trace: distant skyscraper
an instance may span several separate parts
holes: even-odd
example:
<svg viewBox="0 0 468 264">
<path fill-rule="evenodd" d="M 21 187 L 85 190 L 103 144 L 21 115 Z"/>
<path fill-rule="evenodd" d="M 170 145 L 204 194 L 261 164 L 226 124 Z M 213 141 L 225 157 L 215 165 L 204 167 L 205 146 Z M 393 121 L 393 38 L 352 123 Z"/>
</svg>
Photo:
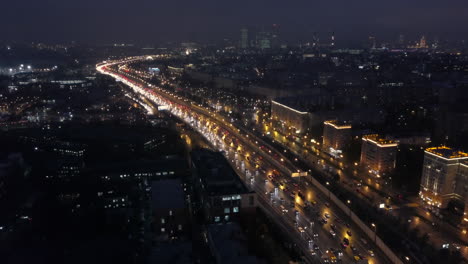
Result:
<svg viewBox="0 0 468 264">
<path fill-rule="evenodd" d="M 249 43 L 248 30 L 247 28 L 242 28 L 241 30 L 241 34 L 240 47 L 243 49 L 245 49 L 249 47 Z"/>
<path fill-rule="evenodd" d="M 280 46 L 280 26 L 278 24 L 274 24 L 272 25 L 271 40 L 271 47 L 274 48 L 279 48 Z"/>
<path fill-rule="evenodd" d="M 374 49 L 376 48 L 376 38 L 373 36 L 369 36 L 368 40 L 369 42 L 369 48 Z"/>
<path fill-rule="evenodd" d="M 432 47 L 433 49 L 437 49 L 439 46 L 439 41 L 438 37 L 435 37 L 434 40 L 433 44 L 432 42 Z"/>
<path fill-rule="evenodd" d="M 425 36 L 422 36 L 419 43 L 419 48 L 428 48 L 428 45 L 427 45 Z"/>
<path fill-rule="evenodd" d="M 400 34 L 398 39 L 398 43 L 400 47 L 404 47 L 405 45 L 405 38 L 403 34 Z"/>
<path fill-rule="evenodd" d="M 330 43 L 331 47 L 333 47 L 335 46 L 335 35 L 333 31 L 331 34 L 331 45 Z"/>
<path fill-rule="evenodd" d="M 314 31 L 313 36 L 313 40 L 312 45 L 313 47 L 317 47 L 319 42 L 318 36 L 316 31 L 315 33 Z"/>
<path fill-rule="evenodd" d="M 257 48 L 262 49 L 270 49 L 271 47 L 271 33 L 264 31 L 260 31 L 262 32 L 258 32 L 257 37 Z"/>
</svg>

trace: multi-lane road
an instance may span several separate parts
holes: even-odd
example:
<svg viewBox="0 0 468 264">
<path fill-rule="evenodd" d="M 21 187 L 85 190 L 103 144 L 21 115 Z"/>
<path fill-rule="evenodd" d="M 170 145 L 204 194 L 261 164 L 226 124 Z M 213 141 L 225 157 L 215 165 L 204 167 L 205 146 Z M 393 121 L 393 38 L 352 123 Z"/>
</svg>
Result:
<svg viewBox="0 0 468 264">
<path fill-rule="evenodd" d="M 136 93 L 157 105 L 165 105 L 170 112 L 183 120 L 204 136 L 220 150 L 224 151 L 225 155 L 249 187 L 258 194 L 260 205 L 279 225 L 289 233 L 303 253 L 306 260 L 311 263 L 333 262 L 334 258 L 345 263 L 365 262 L 374 263 L 389 263 L 383 255 L 374 247 L 371 239 L 364 236 L 357 227 L 352 224 L 347 215 L 348 212 L 343 212 L 336 207 L 316 188 L 312 184 L 307 177 L 291 178 L 291 172 L 298 172 L 293 163 L 262 140 L 244 129 L 229 122 L 218 113 L 153 85 L 140 76 L 124 71 L 119 71 L 120 66 L 125 65 L 132 60 L 124 60 L 104 63 L 97 66 L 97 71 L 111 76 L 127 85 Z"/>
</svg>

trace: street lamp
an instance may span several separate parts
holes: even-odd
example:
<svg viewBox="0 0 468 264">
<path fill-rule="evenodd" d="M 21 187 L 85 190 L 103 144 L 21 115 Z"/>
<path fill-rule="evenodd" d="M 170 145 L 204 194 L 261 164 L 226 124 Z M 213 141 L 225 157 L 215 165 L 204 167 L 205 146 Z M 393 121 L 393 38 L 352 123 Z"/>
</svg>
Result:
<svg viewBox="0 0 468 264">
<path fill-rule="evenodd" d="M 349 212 L 349 216 L 351 219 L 351 201 L 349 200 L 347 200 Z"/>
<path fill-rule="evenodd" d="M 371 224 L 374 229 L 374 243 L 376 243 L 376 234 L 377 226 L 373 223 Z"/>
</svg>

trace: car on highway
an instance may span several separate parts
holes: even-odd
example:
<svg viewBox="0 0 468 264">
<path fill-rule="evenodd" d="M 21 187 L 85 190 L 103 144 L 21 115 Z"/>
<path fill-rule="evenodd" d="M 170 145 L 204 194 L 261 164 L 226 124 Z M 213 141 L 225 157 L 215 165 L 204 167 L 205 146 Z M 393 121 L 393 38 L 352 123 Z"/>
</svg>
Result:
<svg viewBox="0 0 468 264">
<path fill-rule="evenodd" d="M 330 230 L 330 234 L 334 237 L 336 236 L 336 233 L 332 230 Z"/>
<path fill-rule="evenodd" d="M 287 213 L 288 212 L 288 208 L 287 210 L 283 205 L 280 205 L 280 208 L 283 214 Z"/>
<path fill-rule="evenodd" d="M 349 230 L 346 231 L 347 235 L 351 237 L 352 236 L 352 232 Z"/>
<path fill-rule="evenodd" d="M 357 254 L 357 252 L 358 252 L 356 247 L 353 245 L 350 246 L 352 252 L 354 253 L 352 254 Z"/>
<path fill-rule="evenodd" d="M 337 230 L 337 229 L 336 225 L 332 224 L 331 223 L 330 227 L 332 230 L 336 232 Z"/>
<path fill-rule="evenodd" d="M 328 218 L 326 219 L 330 218 L 330 215 L 328 213 L 326 213 L 324 214 L 325 218 Z"/>
<path fill-rule="evenodd" d="M 299 197 L 303 200 L 305 200 L 305 198 L 304 194 L 300 191 L 297 192 L 299 193 L 297 193 Z"/>
<path fill-rule="evenodd" d="M 354 263 L 359 264 L 366 264 L 368 263 L 367 259 L 363 258 L 365 259 L 361 258 L 361 256 L 359 255 L 354 255 Z"/>
<path fill-rule="evenodd" d="M 343 248 L 347 248 L 348 247 L 350 242 L 349 239 L 345 238 L 344 237 L 342 244 Z"/>
<path fill-rule="evenodd" d="M 339 249 L 331 248 L 330 247 L 330 251 L 333 252 L 334 255 L 339 259 L 341 259 L 343 255 L 343 251 Z"/>
<path fill-rule="evenodd" d="M 374 257 L 375 255 L 373 250 L 369 249 L 368 252 L 371 257 Z"/>
<path fill-rule="evenodd" d="M 327 250 L 326 253 L 330 262 L 331 263 L 335 263 L 337 262 L 337 258 L 333 252 L 332 250 Z"/>
<path fill-rule="evenodd" d="M 313 249 L 316 251 L 320 250 L 319 249 L 319 247 L 317 243 L 316 242 L 313 246 Z"/>
</svg>

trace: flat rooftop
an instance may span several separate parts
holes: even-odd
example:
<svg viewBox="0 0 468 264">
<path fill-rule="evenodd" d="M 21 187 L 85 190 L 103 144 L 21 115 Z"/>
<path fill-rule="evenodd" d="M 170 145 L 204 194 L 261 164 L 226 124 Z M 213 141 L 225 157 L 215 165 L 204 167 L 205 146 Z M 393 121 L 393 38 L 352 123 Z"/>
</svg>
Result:
<svg viewBox="0 0 468 264">
<path fill-rule="evenodd" d="M 308 110 L 303 102 L 304 98 L 292 97 L 283 97 L 279 98 L 275 98 L 273 101 L 272 99 L 272 104 L 276 104 L 289 109 L 293 111 L 297 112 L 300 114 L 307 114 Z"/>
<path fill-rule="evenodd" d="M 191 152 L 192 162 L 199 178 L 201 179 L 209 195 L 220 195 L 235 194 L 248 193 L 248 190 L 239 177 L 222 154 L 222 153 L 213 151 L 206 149 L 198 149 Z"/>
<path fill-rule="evenodd" d="M 364 135 L 362 139 L 366 141 L 369 141 L 381 147 L 389 147 L 398 146 L 397 142 L 394 141 L 389 139 L 386 139 L 377 134 L 371 134 L 369 135 Z"/>
<path fill-rule="evenodd" d="M 324 121 L 324 125 L 328 125 L 334 127 L 336 129 L 351 129 L 352 127 L 350 123 L 342 122 L 344 121 L 332 120 L 327 120 L 329 121 Z"/>
<path fill-rule="evenodd" d="M 151 182 L 151 201 L 153 209 L 161 209 L 182 208 L 186 207 L 185 202 L 185 193 L 184 193 L 181 180 L 177 179 L 169 179 L 167 180 L 159 180 Z"/>
<path fill-rule="evenodd" d="M 238 224 L 234 223 L 227 223 L 225 224 L 212 224 L 207 227 L 209 235 L 212 239 L 215 248 L 215 252 L 222 262 L 223 263 L 236 264 L 240 263 L 247 264 L 253 264 L 258 263 L 256 256 L 250 256 L 248 250 L 246 243 L 247 240 L 244 234 L 242 228 Z"/>
<path fill-rule="evenodd" d="M 441 147 L 437 147 L 427 148 L 426 151 L 435 155 L 449 159 L 466 158 L 468 158 L 468 153 L 463 152 L 449 147 L 443 146 L 439 146 Z"/>
</svg>

